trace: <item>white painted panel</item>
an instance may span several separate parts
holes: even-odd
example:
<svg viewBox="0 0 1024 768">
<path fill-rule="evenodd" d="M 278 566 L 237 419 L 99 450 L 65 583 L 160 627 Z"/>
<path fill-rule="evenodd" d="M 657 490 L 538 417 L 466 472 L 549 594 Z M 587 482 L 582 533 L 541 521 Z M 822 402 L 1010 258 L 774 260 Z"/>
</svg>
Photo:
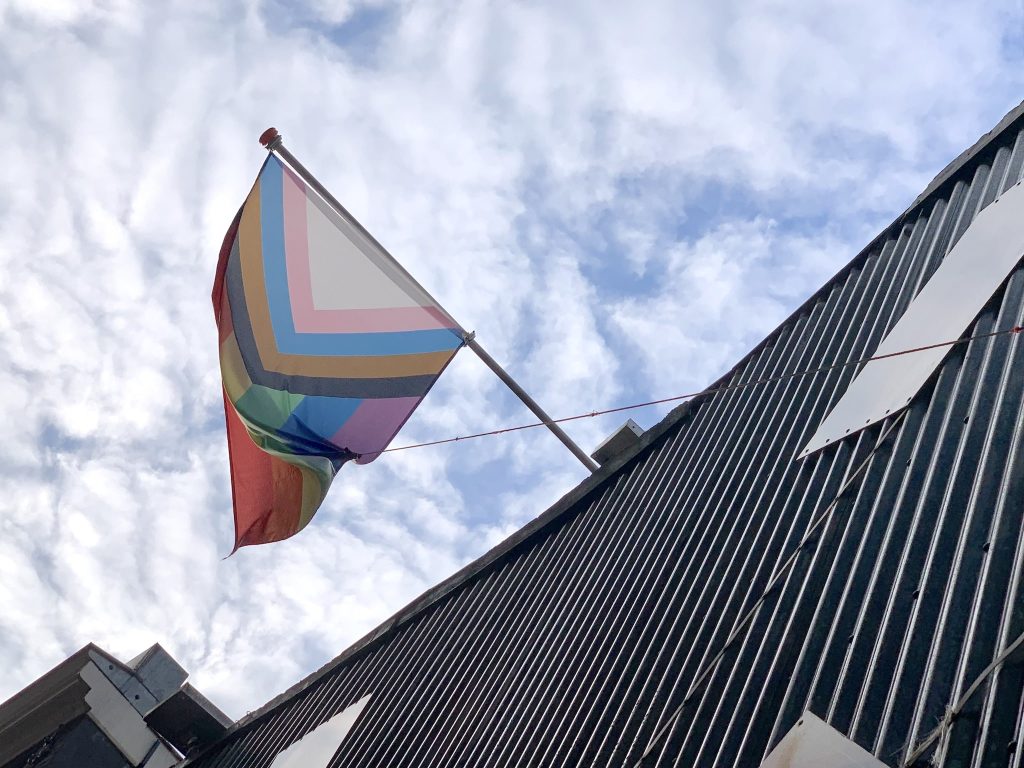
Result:
<svg viewBox="0 0 1024 768">
<path fill-rule="evenodd" d="M 113 684 L 91 660 L 83 668 L 79 676 L 91 687 L 84 699 L 90 708 L 89 715 L 95 723 L 133 765 L 139 766 L 157 739 L 148 728 L 140 715 Z"/>
<path fill-rule="evenodd" d="M 270 768 L 326 768 L 369 700 L 368 694 L 309 733 L 276 756 Z"/>
<path fill-rule="evenodd" d="M 180 762 L 180 759 L 162 744 L 161 744 L 144 764 L 139 768 L 172 768 Z"/>
<path fill-rule="evenodd" d="M 880 356 L 959 338 L 969 326 L 1024 255 L 1024 187 L 1018 182 L 980 212 L 872 356 Z M 950 351 L 950 346 L 933 349 L 867 363 L 797 457 L 802 458 L 897 412 L 906 407 Z"/>
<path fill-rule="evenodd" d="M 868 752 L 847 738 L 811 713 L 807 711 L 761 764 L 761 768 L 886 768 L 885 764 L 879 761 Z"/>
<path fill-rule="evenodd" d="M 343 228 L 343 221 L 333 211 L 325 210 L 313 191 L 309 191 L 307 201 L 307 235 L 313 305 L 317 310 L 410 307 L 421 306 L 421 301 L 432 305 L 401 275 L 386 273 L 379 265 L 382 255 L 375 261 L 367 257 L 365 250 L 371 247 L 367 244 L 360 245 L 358 232 L 351 226 Z"/>
</svg>

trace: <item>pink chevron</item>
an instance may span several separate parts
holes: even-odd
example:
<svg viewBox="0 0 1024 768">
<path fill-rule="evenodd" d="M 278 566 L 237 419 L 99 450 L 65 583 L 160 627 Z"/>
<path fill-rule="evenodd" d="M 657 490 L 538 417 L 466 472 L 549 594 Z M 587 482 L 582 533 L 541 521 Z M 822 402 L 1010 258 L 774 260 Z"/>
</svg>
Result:
<svg viewBox="0 0 1024 768">
<path fill-rule="evenodd" d="M 382 332 L 444 329 L 452 327 L 451 322 L 440 309 L 432 306 L 362 309 L 341 309 L 317 310 L 313 305 L 311 278 L 308 250 L 307 213 L 307 202 L 305 186 L 289 169 L 285 168 L 283 193 L 286 264 L 289 294 L 295 331 L 302 333 Z"/>
</svg>

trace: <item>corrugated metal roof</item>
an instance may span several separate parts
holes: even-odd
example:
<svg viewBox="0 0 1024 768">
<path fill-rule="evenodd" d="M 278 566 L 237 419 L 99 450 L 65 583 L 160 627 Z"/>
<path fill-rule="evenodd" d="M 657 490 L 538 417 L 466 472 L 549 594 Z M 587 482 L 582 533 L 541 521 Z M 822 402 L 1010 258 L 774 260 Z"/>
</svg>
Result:
<svg viewBox="0 0 1024 768">
<path fill-rule="evenodd" d="M 611 463 L 510 540 L 416 601 L 317 673 L 233 728 L 218 745 L 190 763 L 197 768 L 266 768 L 277 752 L 366 694 L 373 698 L 330 766 L 624 766 L 638 763 L 662 766 L 755 766 L 807 708 L 892 766 L 930 733 L 954 703 L 1024 629 L 1021 565 L 1024 561 L 1024 350 L 1017 336 L 1005 335 L 957 346 L 906 412 L 797 463 L 793 458 L 856 373 L 851 367 L 703 396 L 644 434 L 638 450 Z M 1019 107 L 987 140 L 941 174 L 929 192 L 719 382 L 733 384 L 868 356 L 979 211 L 1022 176 L 1024 137 Z M 1024 660 L 1012 654 L 991 673 L 921 757 L 945 766 L 1013 765 L 1024 704 Z M 1024 270 L 1019 266 L 968 331 L 972 335 L 1017 325 L 1024 316 Z M 748 624 L 739 622 L 779 576 Z"/>
</svg>

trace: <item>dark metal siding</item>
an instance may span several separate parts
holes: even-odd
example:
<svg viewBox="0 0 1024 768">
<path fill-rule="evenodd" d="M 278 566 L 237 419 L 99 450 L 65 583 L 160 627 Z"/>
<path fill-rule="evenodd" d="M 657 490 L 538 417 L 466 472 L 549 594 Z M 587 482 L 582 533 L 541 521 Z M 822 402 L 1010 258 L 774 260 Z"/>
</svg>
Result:
<svg viewBox="0 0 1024 768">
<path fill-rule="evenodd" d="M 241 727 L 191 764 L 203 768 L 266 768 L 280 750 L 368 692 L 372 700 L 331 766 L 626 766 L 638 763 L 662 766 L 755 766 L 807 707 L 893 766 L 940 722 L 947 708 L 1024 628 L 1024 409 L 1024 349 L 1017 336 L 1004 335 L 955 347 L 933 380 L 904 413 L 797 463 L 792 459 L 856 374 L 849 368 L 720 392 L 671 415 L 662 436 L 555 519 Z M 722 383 L 745 382 L 871 354 L 976 214 L 1022 175 L 1024 137 L 1018 120 L 973 157 L 744 360 Z M 927 755 L 946 767 L 1018 765 L 1014 744 L 1024 718 L 1024 652 L 1011 656 L 985 681 Z M 1018 325 L 1024 315 L 1024 270 L 1020 266 L 971 327 L 972 335 Z M 740 621 L 776 581 L 749 623 Z M 688 690 L 705 670 L 710 673 L 688 698 Z"/>
</svg>

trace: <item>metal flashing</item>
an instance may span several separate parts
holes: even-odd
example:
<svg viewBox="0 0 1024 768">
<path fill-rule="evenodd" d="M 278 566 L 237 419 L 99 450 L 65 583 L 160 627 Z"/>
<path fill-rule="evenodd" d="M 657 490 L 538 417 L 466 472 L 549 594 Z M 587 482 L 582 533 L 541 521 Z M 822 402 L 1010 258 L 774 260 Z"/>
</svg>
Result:
<svg viewBox="0 0 1024 768">
<path fill-rule="evenodd" d="M 160 762 L 174 761 L 173 756 L 160 742 L 157 736 L 147 728 L 141 716 L 94 662 L 89 662 L 81 669 L 80 676 L 91 687 L 84 699 L 89 707 L 89 716 L 133 766 L 140 766 L 153 760 Z"/>
</svg>

